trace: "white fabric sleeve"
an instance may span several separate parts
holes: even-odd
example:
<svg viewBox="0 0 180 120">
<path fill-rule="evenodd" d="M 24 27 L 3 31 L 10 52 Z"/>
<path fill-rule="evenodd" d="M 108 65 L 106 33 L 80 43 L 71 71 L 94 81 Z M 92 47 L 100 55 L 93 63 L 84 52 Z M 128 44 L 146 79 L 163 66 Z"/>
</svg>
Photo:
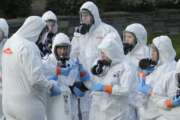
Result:
<svg viewBox="0 0 180 120">
<path fill-rule="evenodd" d="M 174 76 L 174 73 L 172 72 L 170 73 L 169 73 L 164 76 L 159 78 L 160 80 L 159 79 L 158 83 L 156 83 L 153 89 L 153 93 L 154 93 L 150 98 L 153 102 L 155 104 L 159 107 L 163 109 L 167 109 L 167 107 L 165 105 L 165 101 L 171 99 L 172 99 L 172 97 L 176 95 L 176 91 L 177 87 L 176 80 Z"/>
<path fill-rule="evenodd" d="M 47 77 L 49 77 L 51 75 L 55 75 L 56 66 L 54 64 L 54 67 L 49 59 L 46 60 L 42 60 L 42 66 L 43 74 Z"/>
<path fill-rule="evenodd" d="M 152 96 L 149 98 L 153 101 L 154 105 L 155 103 L 157 107 L 158 106 L 160 108 L 164 109 L 168 109 L 165 105 L 165 101 L 169 99 L 170 99 L 170 98 L 162 96 L 160 96 L 156 94 Z"/>
<path fill-rule="evenodd" d="M 47 80 L 43 74 L 42 67 L 42 63 L 39 50 L 38 49 L 35 45 L 28 45 L 27 47 L 22 49 L 20 54 L 20 58 L 22 65 L 23 69 L 24 67 L 24 71 L 26 75 L 27 77 L 28 75 L 28 80 L 31 86 L 37 89 L 42 89 L 46 88 L 46 89 L 50 87 L 51 85 L 51 83 Z"/>
</svg>

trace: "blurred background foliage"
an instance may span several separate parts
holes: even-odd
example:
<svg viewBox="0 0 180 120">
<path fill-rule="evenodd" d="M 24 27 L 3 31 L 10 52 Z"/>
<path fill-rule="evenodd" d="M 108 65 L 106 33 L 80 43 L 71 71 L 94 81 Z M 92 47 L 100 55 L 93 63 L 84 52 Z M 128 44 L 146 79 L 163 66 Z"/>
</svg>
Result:
<svg viewBox="0 0 180 120">
<path fill-rule="evenodd" d="M 159 9 L 172 9 L 170 8 L 176 9 L 180 9 L 180 0 L 90 0 L 96 3 L 100 9 L 100 12 L 119 11 L 128 11 L 132 12 L 136 11 L 151 11 Z M 38 0 L 5 0 L 1 0 L 0 9 L 0 15 L 3 16 L 5 15 L 8 18 L 22 17 L 30 15 L 32 11 L 32 4 L 33 2 L 37 2 Z M 44 10 L 53 10 L 56 14 L 63 15 L 78 15 L 78 12 L 80 7 L 86 0 L 44 0 L 46 5 Z M 40 2 L 38 7 L 40 8 L 41 6 L 41 2 Z M 41 0 L 39 0 L 39 1 L 43 1 Z"/>
</svg>

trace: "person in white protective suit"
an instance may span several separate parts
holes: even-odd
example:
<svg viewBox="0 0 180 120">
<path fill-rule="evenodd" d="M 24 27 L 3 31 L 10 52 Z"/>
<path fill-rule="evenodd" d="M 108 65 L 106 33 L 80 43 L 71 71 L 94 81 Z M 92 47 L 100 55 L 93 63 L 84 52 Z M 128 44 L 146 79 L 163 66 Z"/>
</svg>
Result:
<svg viewBox="0 0 180 120">
<path fill-rule="evenodd" d="M 80 26 L 75 28 L 74 36 L 72 40 L 72 49 L 71 56 L 75 57 L 74 56 L 79 58 L 88 70 L 89 72 L 94 62 L 97 58 L 98 56 L 98 52 L 97 47 L 101 42 L 105 36 L 111 33 L 113 33 L 117 35 L 119 38 L 119 35 L 117 31 L 111 26 L 101 21 L 98 8 L 93 2 L 87 1 L 81 6 L 80 11 Z M 120 39 L 117 39 L 120 41 L 117 41 L 121 43 Z"/>
<path fill-rule="evenodd" d="M 0 18 L 0 119 L 3 115 L 2 108 L 2 67 L 1 60 L 3 47 L 8 37 L 9 31 L 9 27 L 6 20 L 4 18 Z"/>
<path fill-rule="evenodd" d="M 124 52 L 126 56 L 130 61 L 134 67 L 138 70 L 138 65 L 140 60 L 149 56 L 149 50 L 146 44 L 147 44 L 147 32 L 143 25 L 138 23 L 134 23 L 129 25 L 128 25 L 124 31 L 123 36 L 123 44 Z M 133 105 L 134 103 L 134 101 L 132 102 L 131 96 L 135 95 L 132 93 L 130 96 L 130 103 L 131 105 L 130 110 L 131 115 L 129 117 L 130 120 L 134 120 L 138 119 L 137 112 L 137 108 Z M 134 84 L 138 83 L 137 82 L 136 77 L 134 77 Z"/>
<path fill-rule="evenodd" d="M 74 37 L 73 35 L 72 44 L 72 49 L 71 56 L 74 57 L 78 57 L 80 61 L 89 72 L 90 72 L 92 66 L 94 62 L 97 58 L 98 56 L 98 52 L 97 47 L 102 41 L 105 36 L 111 33 L 113 33 L 117 35 L 119 38 L 119 35 L 117 31 L 111 26 L 103 22 L 102 21 L 100 17 L 98 8 L 93 2 L 89 1 L 86 1 L 81 7 L 79 12 L 80 14 L 80 26 L 75 28 Z M 91 102 L 91 98 L 90 98 L 89 94 L 86 94 L 85 97 L 81 98 L 81 109 L 83 116 L 83 120 L 88 120 L 84 118 L 88 118 L 89 110 Z M 118 42 L 122 44 L 122 41 L 118 41 Z"/>
<path fill-rule="evenodd" d="M 151 99 L 158 108 L 159 109 L 160 117 L 159 115 L 158 120 L 179 120 L 180 116 L 179 111 L 180 113 L 180 61 L 177 63 L 176 70 L 173 71 L 163 75 L 163 76 L 154 87 L 152 91 L 154 94 Z"/>
<path fill-rule="evenodd" d="M 24 23 L 14 35 L 9 39 L 7 41 L 4 46 L 3 50 L 2 59 L 2 75 L 3 83 L 2 81 L 3 91 L 3 112 L 7 120 L 44 120 L 45 113 L 46 99 L 50 92 L 52 96 L 53 95 L 59 95 L 61 91 L 57 82 L 53 81 L 48 81 L 43 74 L 42 67 L 42 63 L 39 50 L 35 43 L 38 38 L 40 33 L 45 26 L 45 24 L 40 17 L 36 16 L 31 16 L 26 19 Z"/>
<path fill-rule="evenodd" d="M 41 33 L 39 38 L 37 42 L 37 44 L 41 52 L 41 56 L 43 56 L 43 57 L 47 55 L 51 54 L 52 43 L 54 38 L 58 31 L 57 17 L 52 11 L 48 11 L 46 12 L 42 15 L 42 19 L 46 22 L 46 26 Z"/>
<path fill-rule="evenodd" d="M 169 74 L 169 72 L 174 71 L 176 67 L 176 63 L 175 59 L 176 53 L 172 45 L 171 40 L 168 36 L 160 36 L 155 38 L 154 37 L 152 44 L 151 48 L 152 48 L 151 56 L 151 60 L 152 60 L 155 66 L 153 72 L 148 75 L 147 75 L 145 80 L 140 80 L 140 81 L 137 88 L 140 92 L 145 93 L 143 94 L 147 96 L 147 99 L 144 105 L 140 108 L 139 109 L 139 114 L 140 120 L 161 120 L 161 114 L 157 105 L 153 103 L 152 97 L 153 99 L 154 94 L 152 89 L 157 86 L 158 88 L 159 89 L 163 89 L 156 85 L 158 85 L 159 82 L 163 82 L 165 80 L 163 76 L 166 74 Z M 161 84 L 162 87 L 165 84 Z M 164 120 L 163 118 L 162 120 Z"/>
<path fill-rule="evenodd" d="M 46 60 L 43 60 L 44 69 L 45 73 L 47 76 L 52 75 L 56 68 L 56 74 L 52 76 L 50 76 L 52 80 L 58 81 L 63 88 L 64 91 L 62 91 L 60 96 L 49 98 L 47 109 L 47 119 L 50 120 L 58 120 L 59 118 L 67 120 L 72 120 L 79 119 L 78 112 L 77 113 L 78 108 L 77 103 L 77 97 L 81 97 L 84 96 L 85 92 L 89 90 L 94 90 L 94 86 L 95 86 L 99 84 L 91 80 L 89 74 L 83 67 L 79 62 L 78 60 L 74 58 L 70 58 L 69 55 L 71 48 L 71 44 L 68 36 L 63 33 L 58 33 L 55 37 L 54 41 L 53 42 L 52 52 Z M 69 71 L 63 71 L 68 68 L 70 68 Z M 57 69 L 61 69 L 60 73 L 58 72 L 59 70 Z M 68 114 L 65 112 L 69 111 Z M 70 66 L 75 66 L 73 67 Z"/>
<path fill-rule="evenodd" d="M 61 95 L 48 98 L 47 111 L 46 109 L 47 120 L 57 120 L 61 119 L 66 120 L 72 120 L 72 116 L 71 105 L 70 96 L 71 92 L 69 87 L 68 84 L 70 84 L 66 76 L 59 76 L 59 81 L 58 81 L 61 87 Z M 69 37 L 63 33 L 60 33 L 55 36 L 52 46 L 52 53 L 45 59 L 43 59 L 43 66 L 45 74 L 47 77 L 50 76 L 56 72 L 53 71 L 55 71 L 57 67 L 66 67 L 68 59 L 69 59 L 70 49 L 71 47 Z M 58 76 L 54 76 L 53 80 L 58 80 Z M 62 61 L 64 62 L 61 62 Z"/>
<path fill-rule="evenodd" d="M 128 120 L 129 112 L 129 107 L 128 96 L 131 91 L 131 89 L 133 85 L 133 77 L 135 73 L 135 70 L 130 65 L 124 54 L 122 44 L 119 43 L 117 39 L 120 39 L 113 33 L 106 36 L 103 41 L 98 47 L 100 53 L 100 57 L 96 64 L 92 67 L 92 73 L 98 77 L 99 81 L 99 85 L 98 85 L 93 89 L 98 91 L 100 92 L 93 92 L 92 95 L 92 103 L 90 113 L 90 120 Z M 107 92 L 101 92 L 102 89 Z M 106 83 L 106 86 L 102 85 Z"/>
<path fill-rule="evenodd" d="M 146 44 L 147 44 L 147 32 L 143 25 L 138 23 L 134 23 L 129 25 L 128 25 L 125 30 L 124 32 L 123 39 L 124 37 L 123 42 L 124 52 L 133 64 L 138 67 L 139 62 L 141 59 L 149 57 L 149 49 Z"/>
</svg>

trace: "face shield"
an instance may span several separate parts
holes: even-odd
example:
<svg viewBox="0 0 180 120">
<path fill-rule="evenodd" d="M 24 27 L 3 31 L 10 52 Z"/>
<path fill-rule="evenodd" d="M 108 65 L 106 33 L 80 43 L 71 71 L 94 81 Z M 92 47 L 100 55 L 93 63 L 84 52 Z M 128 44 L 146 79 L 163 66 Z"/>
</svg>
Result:
<svg viewBox="0 0 180 120">
<path fill-rule="evenodd" d="M 66 61 L 68 61 L 70 57 L 71 45 L 66 43 L 61 43 L 63 44 L 60 44 L 56 46 L 55 45 L 54 52 L 55 56 L 58 61 L 60 61 L 60 65 L 58 66 L 65 67 L 66 67 Z"/>
<path fill-rule="evenodd" d="M 94 25 L 94 18 L 90 11 L 86 9 L 83 9 L 80 13 L 80 22 L 81 24 L 85 24 L 91 26 L 93 23 Z"/>
<path fill-rule="evenodd" d="M 154 44 L 152 44 L 149 46 L 150 50 L 150 58 L 154 63 L 155 64 L 157 65 L 159 61 L 159 52 L 157 48 Z"/>
<path fill-rule="evenodd" d="M 125 31 L 124 33 L 123 31 L 123 43 L 124 53 L 125 55 L 132 51 L 132 49 L 136 46 L 137 42 L 137 40 L 134 34 L 130 32 Z"/>
<path fill-rule="evenodd" d="M 100 76 L 104 76 L 108 71 L 112 62 L 106 55 L 102 50 L 100 53 L 101 58 L 100 56 L 100 58 L 97 62 L 92 68 L 91 70 L 92 74 Z"/>
<path fill-rule="evenodd" d="M 46 22 L 46 26 L 49 33 L 53 33 L 53 34 L 57 33 L 57 24 L 55 20 L 47 20 Z"/>
<path fill-rule="evenodd" d="M 79 26 L 75 28 L 75 31 L 84 35 L 84 34 L 88 33 L 92 25 L 93 23 L 94 25 L 94 19 L 92 15 L 88 10 L 84 9 L 80 12 L 80 26 Z"/>
</svg>

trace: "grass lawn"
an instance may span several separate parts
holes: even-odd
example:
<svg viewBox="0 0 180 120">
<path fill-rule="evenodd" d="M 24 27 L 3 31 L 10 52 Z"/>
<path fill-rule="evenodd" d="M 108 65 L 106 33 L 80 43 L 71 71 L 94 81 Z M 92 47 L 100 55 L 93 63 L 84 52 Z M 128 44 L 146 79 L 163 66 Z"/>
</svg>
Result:
<svg viewBox="0 0 180 120">
<path fill-rule="evenodd" d="M 180 32 L 179 34 L 173 35 L 167 35 L 172 39 L 173 47 L 175 48 L 177 56 L 175 57 L 178 59 L 180 59 Z M 158 36 L 163 34 L 154 34 L 150 35 L 150 36 L 148 40 L 148 43 L 152 43 L 151 42 L 153 38 Z M 166 35 L 165 33 L 164 35 Z"/>
</svg>

